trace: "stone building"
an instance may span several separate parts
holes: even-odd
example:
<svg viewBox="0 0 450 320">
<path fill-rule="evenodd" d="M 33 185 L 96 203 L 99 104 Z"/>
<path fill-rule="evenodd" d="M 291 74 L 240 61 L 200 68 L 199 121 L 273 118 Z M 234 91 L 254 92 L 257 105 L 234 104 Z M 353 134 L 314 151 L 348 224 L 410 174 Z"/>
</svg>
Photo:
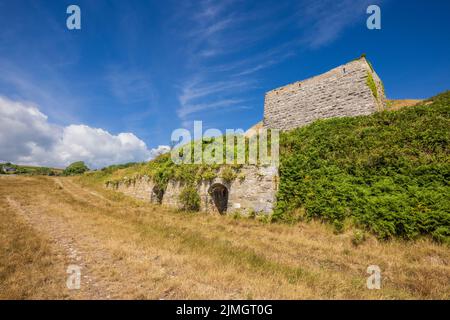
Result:
<svg viewBox="0 0 450 320">
<path fill-rule="evenodd" d="M 306 125 L 318 119 L 337 117 L 367 115 L 383 109 L 385 105 L 385 96 L 382 82 L 366 59 L 361 58 L 333 69 L 325 73 L 306 80 L 293 83 L 266 93 L 264 109 L 264 120 L 246 132 L 247 137 L 254 135 L 262 127 L 274 129 L 289 130 Z M 258 213 L 267 214 L 272 212 L 275 203 L 278 184 L 278 171 L 276 167 L 253 166 L 244 166 L 240 172 L 240 178 L 227 182 L 220 178 L 216 178 L 211 181 L 201 181 L 196 187 L 201 200 L 200 211 L 217 212 L 221 214 L 237 212 L 244 213 Z M 170 181 L 165 190 L 158 190 L 149 177 L 143 177 L 131 183 L 123 182 L 108 186 L 136 198 L 177 208 L 181 207 L 179 198 L 184 186 L 180 181 Z"/>
<path fill-rule="evenodd" d="M 201 199 L 200 206 L 200 211 L 210 212 L 214 212 L 222 214 L 237 212 L 244 214 L 250 214 L 254 213 L 265 214 L 271 213 L 274 206 L 278 182 L 278 172 L 277 168 L 269 166 L 243 166 L 239 171 L 238 176 L 232 181 L 226 181 L 220 177 L 220 171 L 217 177 L 210 181 L 201 181 L 197 186 L 197 191 Z M 149 177 L 144 176 L 131 182 L 125 180 L 120 182 L 116 185 L 111 184 L 107 184 L 108 188 L 116 190 L 138 199 L 175 208 L 181 208 L 180 195 L 185 186 L 182 182 L 174 180 L 170 181 L 165 190 L 159 190 L 154 183 Z"/>
<path fill-rule="evenodd" d="M 323 74 L 301 81 L 290 84 L 267 92 L 265 98 L 263 127 L 284 130 L 289 130 L 306 125 L 318 119 L 337 117 L 367 115 L 383 109 L 386 103 L 383 85 L 380 79 L 366 59 L 363 57 L 335 68 Z"/>
</svg>

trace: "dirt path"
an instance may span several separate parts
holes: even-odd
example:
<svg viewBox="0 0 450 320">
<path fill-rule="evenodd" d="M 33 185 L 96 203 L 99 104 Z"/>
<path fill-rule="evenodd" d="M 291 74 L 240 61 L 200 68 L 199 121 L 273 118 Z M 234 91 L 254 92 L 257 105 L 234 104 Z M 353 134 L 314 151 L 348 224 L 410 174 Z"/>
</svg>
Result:
<svg viewBox="0 0 450 320">
<path fill-rule="evenodd" d="M 81 272 L 83 285 L 78 289 L 73 289 L 70 296 L 73 298 L 90 299 L 109 299 L 110 295 L 108 287 L 103 283 L 97 281 L 90 270 L 89 265 L 86 261 L 92 261 L 92 257 L 86 258 L 86 254 L 90 255 L 96 251 L 83 252 L 80 248 L 80 241 L 85 241 L 88 239 L 79 239 L 78 235 L 74 235 L 72 229 L 68 223 L 59 217 L 46 215 L 44 212 L 29 208 L 24 208 L 15 200 L 7 195 L 7 202 L 13 210 L 23 218 L 34 228 L 39 232 L 49 237 L 54 244 L 53 249 L 58 256 L 63 256 L 67 266 L 74 266 L 79 267 Z"/>
<path fill-rule="evenodd" d="M 65 286 L 68 275 L 65 270 L 70 264 L 81 267 L 81 285 L 79 290 L 66 290 L 64 297 L 71 299 L 173 299 L 184 298 L 193 299 L 214 298 L 246 299 L 275 298 L 295 299 L 310 298 L 448 298 L 450 278 L 450 249 L 425 241 L 407 244 L 402 242 L 380 243 L 371 237 L 359 247 L 352 246 L 350 234 L 334 235 L 326 226 L 312 223 L 295 226 L 267 225 L 249 220 L 236 220 L 230 217 L 182 213 L 134 200 L 108 190 L 82 185 L 68 178 L 22 177 L 0 177 L 0 200 L 9 211 L 22 218 L 40 235 L 51 240 L 53 268 L 46 277 Z M 377 264 L 383 271 L 383 290 L 370 290 L 366 288 L 367 266 Z"/>
<path fill-rule="evenodd" d="M 108 232 L 115 231 L 114 221 L 108 219 L 107 223 L 101 218 L 102 222 L 83 220 L 89 212 L 110 208 L 117 209 L 122 209 L 123 205 L 110 200 L 95 191 L 85 189 L 67 179 L 55 179 L 51 181 L 42 179 L 39 184 L 41 189 L 35 194 L 31 194 L 23 189 L 27 199 L 12 193 L 6 197 L 6 202 L 14 212 L 26 220 L 35 230 L 51 239 L 55 255 L 64 257 L 66 267 L 72 265 L 80 267 L 82 276 L 80 290 L 68 290 L 70 298 L 77 299 L 151 298 L 156 299 L 164 299 L 176 297 L 173 286 L 169 285 L 163 289 L 159 288 L 157 295 L 154 295 L 155 288 L 150 280 L 156 275 L 158 279 L 163 278 L 175 278 L 178 272 L 175 267 L 170 267 L 166 261 L 160 259 L 161 255 L 150 248 L 137 248 L 134 244 L 128 243 L 122 247 L 123 241 L 127 242 L 126 237 L 118 239 L 108 234 L 103 234 L 96 232 L 100 224 L 102 228 L 109 228 Z M 198 282 L 196 286 L 207 290 L 208 285 Z M 58 201 L 58 196 L 62 196 L 68 203 Z M 80 204 L 83 209 L 83 213 L 78 212 Z M 36 180 L 28 179 L 27 184 Z M 149 273 L 153 273 L 153 277 L 147 277 Z M 60 280 L 66 281 L 66 278 Z"/>
</svg>

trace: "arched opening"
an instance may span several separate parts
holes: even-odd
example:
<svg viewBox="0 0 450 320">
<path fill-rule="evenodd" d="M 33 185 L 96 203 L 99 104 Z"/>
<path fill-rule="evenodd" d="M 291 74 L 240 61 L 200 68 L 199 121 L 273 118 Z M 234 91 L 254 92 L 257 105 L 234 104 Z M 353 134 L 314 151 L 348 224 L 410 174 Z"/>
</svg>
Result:
<svg viewBox="0 0 450 320">
<path fill-rule="evenodd" d="M 227 187 L 222 184 L 218 183 L 211 185 L 209 192 L 211 196 L 215 206 L 220 214 L 224 214 L 226 212 L 228 203 L 228 191 Z"/>
<path fill-rule="evenodd" d="M 155 203 L 161 204 L 163 199 L 164 193 L 164 189 L 163 189 L 158 186 L 154 186 L 152 190 L 152 192 L 151 201 Z"/>
</svg>

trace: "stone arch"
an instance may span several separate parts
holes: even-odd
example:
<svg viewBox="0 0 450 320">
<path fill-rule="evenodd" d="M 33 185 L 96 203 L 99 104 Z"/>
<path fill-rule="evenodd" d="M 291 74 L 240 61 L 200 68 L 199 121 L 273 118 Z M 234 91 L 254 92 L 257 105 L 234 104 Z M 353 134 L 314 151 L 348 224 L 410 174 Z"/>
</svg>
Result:
<svg viewBox="0 0 450 320">
<path fill-rule="evenodd" d="M 162 203 L 163 198 L 165 190 L 159 186 L 157 185 L 155 185 L 152 189 L 151 200 L 152 202 L 160 204 Z"/>
<path fill-rule="evenodd" d="M 210 187 L 208 192 L 211 197 L 214 204 L 217 210 L 220 214 L 222 214 L 226 213 L 228 205 L 228 201 L 229 193 L 228 188 L 224 185 L 220 183 L 215 183 Z"/>
</svg>

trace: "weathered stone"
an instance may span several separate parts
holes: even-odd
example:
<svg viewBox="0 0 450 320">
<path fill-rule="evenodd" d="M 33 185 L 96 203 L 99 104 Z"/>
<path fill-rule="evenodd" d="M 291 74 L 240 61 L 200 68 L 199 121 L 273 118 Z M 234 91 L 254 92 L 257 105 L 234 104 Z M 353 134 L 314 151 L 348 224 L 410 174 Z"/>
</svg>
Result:
<svg viewBox="0 0 450 320">
<path fill-rule="evenodd" d="M 263 126 L 272 129 L 288 130 L 306 125 L 318 119 L 336 117 L 366 115 L 384 109 L 386 100 L 382 84 L 380 79 L 368 63 L 364 57 L 314 77 L 279 88 L 266 93 L 264 109 L 264 117 Z M 213 200 L 219 189 L 222 197 L 227 196 L 226 207 L 226 213 L 240 212 L 244 214 L 257 213 L 267 214 L 272 212 L 275 203 L 278 184 L 278 169 L 274 167 L 243 166 L 240 170 L 239 177 L 231 182 L 226 182 L 219 178 L 209 181 L 203 181 L 198 184 L 197 188 L 201 201 L 200 210 L 211 212 L 218 212 L 218 201 Z M 170 181 L 165 190 L 159 190 L 149 177 L 144 177 L 132 182 L 122 182 L 117 186 L 117 190 L 136 198 L 177 208 L 181 207 L 179 199 L 181 192 L 185 186 L 181 181 Z M 370 75 L 374 80 L 377 98 L 369 87 L 367 80 Z M 247 135 L 255 134 L 248 131 Z M 219 202 L 223 204 L 223 198 Z M 216 189 L 219 184 L 220 188 Z"/>
<path fill-rule="evenodd" d="M 383 109 L 385 105 L 385 95 L 381 81 L 377 75 L 372 69 L 364 57 L 346 64 L 335 68 L 325 73 L 303 81 L 295 83 L 267 92 L 265 97 L 264 118 L 263 123 L 264 127 L 273 129 L 288 130 L 306 125 L 318 119 L 336 117 L 366 115 Z M 368 73 L 373 77 L 376 86 L 377 94 L 377 99 L 367 84 Z"/>
<path fill-rule="evenodd" d="M 274 167 L 243 166 L 239 171 L 239 177 L 231 182 L 227 182 L 220 178 L 216 178 L 211 181 L 201 181 L 197 186 L 197 190 L 201 200 L 200 211 L 214 212 L 219 213 L 213 198 L 210 193 L 212 185 L 222 184 L 227 190 L 228 197 L 226 213 L 230 213 L 239 212 L 243 214 L 249 214 L 253 212 L 263 214 L 268 214 L 272 212 L 275 199 L 278 176 L 278 170 Z M 155 203 L 159 203 L 155 193 L 155 184 L 149 179 L 144 177 L 131 182 L 121 181 L 115 190 L 119 191 L 135 198 Z M 172 180 L 168 184 L 166 189 L 163 194 L 161 204 L 171 207 L 180 208 L 181 204 L 179 200 L 180 194 L 185 186 L 182 182 Z M 115 188 L 111 184 L 108 188 Z"/>
</svg>

